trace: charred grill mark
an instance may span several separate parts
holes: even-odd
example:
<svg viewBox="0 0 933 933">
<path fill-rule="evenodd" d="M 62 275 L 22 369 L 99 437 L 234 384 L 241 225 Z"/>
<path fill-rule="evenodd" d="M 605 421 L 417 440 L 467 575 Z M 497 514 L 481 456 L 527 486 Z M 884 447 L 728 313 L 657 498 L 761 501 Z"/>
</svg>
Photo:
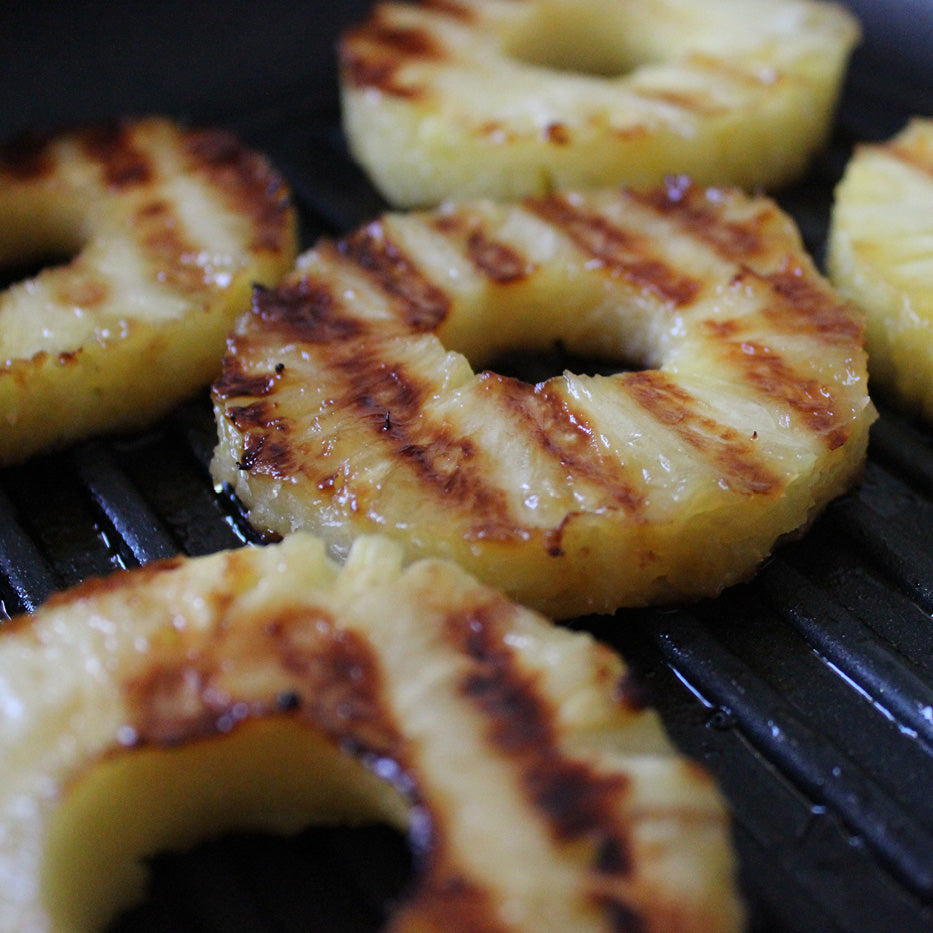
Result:
<svg viewBox="0 0 933 933">
<path fill-rule="evenodd" d="M 290 424 L 287 419 L 276 416 L 274 405 L 265 398 L 248 404 L 228 406 L 223 410 L 223 417 L 242 435 L 242 447 L 240 459 L 236 461 L 236 469 L 283 478 L 292 474 L 296 467 L 296 452 L 292 441 Z"/>
<path fill-rule="evenodd" d="M 533 271 L 533 262 L 512 246 L 495 239 L 482 228 L 481 221 L 461 213 L 440 214 L 434 221 L 434 228 L 443 235 L 455 238 L 466 256 L 480 274 L 497 284 L 505 285 L 526 279 Z"/>
<path fill-rule="evenodd" d="M 848 429 L 836 413 L 832 390 L 817 380 L 800 375 L 778 354 L 769 347 L 752 341 L 726 344 L 726 356 L 741 372 L 744 380 L 764 395 L 780 400 L 800 416 L 804 427 L 812 433 L 822 436 L 828 449 L 835 450 L 845 444 L 849 435 Z"/>
<path fill-rule="evenodd" d="M 204 288 L 209 282 L 209 271 L 197 261 L 191 261 L 189 257 L 196 257 L 200 251 L 199 247 L 185 238 L 182 220 L 169 202 L 157 199 L 148 201 L 137 210 L 131 221 L 134 227 L 146 261 L 154 271 L 157 280 L 186 292 L 196 292 Z"/>
<path fill-rule="evenodd" d="M 778 300 L 767 305 L 763 311 L 764 315 L 774 321 L 775 327 L 786 333 L 794 330 L 818 337 L 828 343 L 858 343 L 862 336 L 862 326 L 839 298 L 822 289 L 798 266 L 786 263 L 784 268 L 762 277 Z M 746 269 L 747 276 L 755 274 Z"/>
<path fill-rule="evenodd" d="M 518 380 L 486 373 L 480 377 L 497 393 L 503 409 L 517 425 L 522 437 L 540 449 L 550 460 L 559 462 L 569 475 L 568 484 L 578 479 L 597 485 L 604 490 L 608 504 L 629 513 L 637 513 L 644 504 L 644 494 L 626 475 L 624 464 L 616 459 L 600 456 L 595 444 L 593 430 L 584 414 L 578 411 L 545 383 L 532 387 Z M 552 544 L 555 555 L 560 553 L 559 535 Z"/>
<path fill-rule="evenodd" d="M 781 487 L 781 480 L 763 462 L 754 446 L 754 441 L 733 429 L 697 412 L 697 400 L 658 370 L 623 374 L 624 385 L 631 397 L 657 421 L 671 429 L 685 442 L 721 470 L 729 488 L 746 495 L 775 495 Z"/>
<path fill-rule="evenodd" d="M 383 224 L 377 221 L 336 243 L 339 253 L 359 266 L 385 294 L 400 300 L 405 320 L 416 330 L 426 332 L 434 331 L 448 315 L 451 298 L 422 274 L 416 263 L 391 241 Z"/>
<path fill-rule="evenodd" d="M 722 206 L 710 196 L 721 197 L 722 192 L 717 189 L 709 189 L 696 185 L 684 176 L 675 176 L 668 179 L 665 185 L 642 191 L 629 190 L 625 193 L 631 200 L 672 220 L 695 239 L 713 249 L 719 257 L 731 262 L 745 261 L 764 252 L 766 241 L 766 227 L 772 216 L 771 212 L 765 211 L 743 222 L 728 220 L 723 216 Z"/>
<path fill-rule="evenodd" d="M 199 643 L 161 650 L 154 646 L 147 669 L 128 682 L 125 691 L 136 746 L 172 745 L 226 733 L 244 720 L 275 716 L 292 716 L 323 734 L 344 750 L 361 757 L 388 758 L 404 767 L 405 743 L 385 701 L 379 664 L 370 645 L 360 636 L 337 627 L 325 611 L 296 607 L 264 620 L 233 619 L 221 609 L 213 627 Z"/>
<path fill-rule="evenodd" d="M 265 631 L 274 642 L 279 663 L 294 679 L 294 694 L 299 697 L 302 718 L 339 743 L 342 748 L 355 754 L 393 760 L 398 765 L 404 765 L 404 737 L 393 720 L 386 700 L 378 660 L 371 645 L 360 635 L 339 628 L 322 612 L 309 616 L 304 613 L 276 618 L 266 624 Z"/>
<path fill-rule="evenodd" d="M 278 253 L 284 250 L 291 227 L 290 219 L 291 207 L 290 193 L 281 176 L 274 171 L 263 157 L 249 150 L 230 133 L 219 130 L 190 131 L 185 138 L 185 150 L 191 161 L 192 169 L 204 175 L 215 190 L 221 192 L 228 209 L 236 215 L 250 217 L 253 233 L 250 246 L 252 250 Z"/>
<path fill-rule="evenodd" d="M 845 444 L 849 434 L 841 413 L 836 410 L 838 402 L 833 388 L 799 372 L 772 348 L 753 338 L 742 321 L 735 319 L 720 321 L 710 319 L 702 322 L 702 327 L 722 349 L 723 358 L 738 371 L 742 380 L 763 394 L 787 405 L 800 416 L 804 429 L 823 436 L 830 451 Z M 762 274 L 744 266 L 732 281 L 735 286 L 748 283 L 753 287 L 762 287 L 767 294 L 758 313 L 774 332 L 789 335 L 797 334 L 830 346 L 851 346 L 853 353 L 860 352 L 863 327 L 844 302 L 812 279 L 807 271 L 788 258 L 777 271 Z"/>
<path fill-rule="evenodd" d="M 432 422 L 424 413 L 427 389 L 410 377 L 403 366 L 387 364 L 379 355 L 348 348 L 347 353 L 332 360 L 329 365 L 340 374 L 345 388 L 342 403 L 348 410 L 356 410 L 375 435 L 374 440 L 391 448 L 391 456 L 408 465 L 426 489 L 432 490 L 454 509 L 458 508 L 470 515 L 472 534 L 478 538 L 512 540 L 523 532 L 508 521 L 509 506 L 502 490 L 485 482 L 480 454 L 471 438 L 457 436 L 449 426 Z"/>
<path fill-rule="evenodd" d="M 252 374 L 244 371 L 242 361 L 238 356 L 228 353 L 223 360 L 221 376 L 213 383 L 212 392 L 215 398 L 221 400 L 239 397 L 263 397 L 271 393 L 276 383 L 275 375 L 267 373 Z"/>
<path fill-rule="evenodd" d="M 68 305 L 78 308 L 88 309 L 104 304 L 109 298 L 111 291 L 109 284 L 106 279 L 95 277 L 83 268 L 79 262 L 72 261 L 70 269 L 72 275 L 62 277 L 56 283 L 56 296 L 64 305 Z"/>
<path fill-rule="evenodd" d="M 476 269 L 497 284 L 507 284 L 522 280 L 529 275 L 529 264 L 525 257 L 509 246 L 491 239 L 483 231 L 475 230 L 469 236 L 467 242 L 467 254 Z"/>
<path fill-rule="evenodd" d="M 89 158 L 101 165 L 105 182 L 109 187 L 119 190 L 134 186 L 147 184 L 153 179 L 154 168 L 145 154 L 135 146 L 131 126 L 121 122 L 111 122 L 83 130 L 80 141 Z"/>
<path fill-rule="evenodd" d="M 600 262 L 611 272 L 622 277 L 634 287 L 652 293 L 665 302 L 675 307 L 686 306 L 694 300 L 701 288 L 701 284 L 677 271 L 652 253 L 649 239 L 616 226 L 604 216 L 586 211 L 576 206 L 566 197 L 555 195 L 550 197 L 529 199 L 526 204 L 535 213 L 568 236 L 581 251 Z"/>
<path fill-rule="evenodd" d="M 252 312 L 268 331 L 277 333 L 284 342 L 298 341 L 314 344 L 336 344 L 360 337 L 363 328 L 360 321 L 345 313 L 340 303 L 329 289 L 326 284 L 308 279 L 303 279 L 295 283 L 283 284 L 273 289 L 258 286 L 254 289 Z"/>
<path fill-rule="evenodd" d="M 569 128 L 566 124 L 559 122 L 551 122 L 543 129 L 543 138 L 550 143 L 561 146 L 570 144 L 572 141 L 572 134 Z"/>
<path fill-rule="evenodd" d="M 503 640 L 502 633 L 512 608 L 502 601 L 450 612 L 444 621 L 444 632 L 455 650 L 469 658 L 471 666 L 460 682 L 460 692 L 486 719 L 486 738 L 499 755 L 512 761 L 529 804 L 543 817 L 556 843 L 587 842 L 592 846 L 592 873 L 619 877 L 631 871 L 627 834 L 618 821 L 619 804 L 628 792 L 628 781 L 622 773 L 606 776 L 595 773 L 586 763 L 566 757 L 559 747 L 555 710 L 543 696 L 533 676 L 522 672 L 511 648 Z"/>
<path fill-rule="evenodd" d="M 238 470 L 266 474 L 280 478 L 284 478 L 294 473 L 295 453 L 287 437 L 279 437 L 264 430 L 262 431 L 249 431 L 244 435 L 242 453 L 236 464 Z"/>
<path fill-rule="evenodd" d="M 271 422 L 271 406 L 265 401 L 260 401 L 244 406 L 230 406 L 225 411 L 225 416 L 239 431 L 244 431 L 250 428 L 268 426 Z"/>
<path fill-rule="evenodd" d="M 399 72 L 407 63 L 428 60 L 441 60 L 444 56 L 444 50 L 439 48 L 430 33 L 423 28 L 400 26 L 388 21 L 378 6 L 366 22 L 346 34 L 339 45 L 340 70 L 349 84 L 359 88 L 373 88 L 389 95 L 404 98 L 415 98 L 423 93 L 423 88 L 406 84 L 399 80 Z"/>
</svg>

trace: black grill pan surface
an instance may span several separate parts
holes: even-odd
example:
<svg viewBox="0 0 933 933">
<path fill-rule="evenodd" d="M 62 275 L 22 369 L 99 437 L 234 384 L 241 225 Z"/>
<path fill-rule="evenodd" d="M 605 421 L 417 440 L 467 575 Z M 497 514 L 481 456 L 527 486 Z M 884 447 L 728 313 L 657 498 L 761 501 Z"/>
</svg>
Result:
<svg viewBox="0 0 933 933">
<path fill-rule="evenodd" d="M 780 549 L 754 581 L 697 606 L 621 612 L 616 617 L 577 621 L 623 652 L 680 748 L 712 770 L 731 804 L 742 879 L 756 933 L 920 933 L 933 927 L 933 430 L 877 397 L 881 417 L 873 429 L 866 473 L 860 488 L 833 504 L 803 539 Z M 275 0 L 261 5 L 63 3 L 6 5 L 0 15 L 0 135 L 124 113 L 162 112 L 231 128 L 275 161 L 296 191 L 305 246 L 319 234 L 342 232 L 384 207 L 347 156 L 340 131 L 332 46 L 341 26 L 363 15 L 367 2 L 312 4 L 291 0 Z M 49 594 L 85 579 L 181 552 L 196 555 L 256 540 L 233 498 L 214 489 L 207 469 L 216 431 L 206 392 L 145 433 L 95 440 L 0 471 L 0 621 L 39 606 Z M 152 888 L 145 902 L 119 919 L 110 933 L 138 931 L 376 931 L 410 879 L 412 856 L 401 836 L 377 828 L 311 829 L 291 839 L 244 833 L 206 841 L 189 852 L 154 855 Z M 933 114 L 933 6 L 918 0 L 880 4 L 854 0 L 866 35 L 852 62 L 832 144 L 801 183 L 777 197 L 796 218 L 812 253 L 821 260 L 833 188 L 856 141 L 889 137 L 912 113 Z"/>
</svg>

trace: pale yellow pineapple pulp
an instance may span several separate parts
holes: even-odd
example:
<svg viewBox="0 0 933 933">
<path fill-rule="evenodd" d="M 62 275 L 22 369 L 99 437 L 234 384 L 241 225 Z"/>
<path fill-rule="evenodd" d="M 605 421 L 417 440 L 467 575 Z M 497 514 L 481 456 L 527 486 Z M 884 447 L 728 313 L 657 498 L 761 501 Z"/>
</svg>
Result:
<svg viewBox="0 0 933 933">
<path fill-rule="evenodd" d="M 933 420 L 933 119 L 915 118 L 891 141 L 857 147 L 836 190 L 828 246 L 827 262 L 830 275 L 840 291 L 862 308 L 865 314 L 871 383 L 908 408 Z"/>
</svg>

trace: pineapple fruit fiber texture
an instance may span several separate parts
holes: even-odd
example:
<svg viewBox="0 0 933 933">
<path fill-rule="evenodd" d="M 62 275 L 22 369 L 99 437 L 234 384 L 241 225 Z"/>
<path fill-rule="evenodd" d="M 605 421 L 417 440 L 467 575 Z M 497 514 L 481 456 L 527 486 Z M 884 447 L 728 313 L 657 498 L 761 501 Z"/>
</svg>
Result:
<svg viewBox="0 0 933 933">
<path fill-rule="evenodd" d="M 42 449 L 64 445 L 98 432 L 139 427 L 155 420 L 217 377 L 229 327 L 248 304 L 253 282 L 272 284 L 292 265 L 297 251 L 295 220 L 285 184 L 262 157 L 248 150 L 226 132 L 184 128 L 162 117 L 152 117 L 81 128 L 55 135 L 23 138 L 0 149 L 0 265 L 13 266 L 63 255 L 66 263 L 50 267 L 0 293 L 0 464 L 23 460 Z"/>
<path fill-rule="evenodd" d="M 933 195 L 933 119 L 916 117 L 892 140 L 857 147 L 835 192 L 827 250 L 827 270 L 838 289 L 864 310 L 871 384 L 909 411 L 933 421 Z"/>
<path fill-rule="evenodd" d="M 448 198 L 483 197 L 512 198 L 570 187 L 656 183 L 669 173 L 686 173 L 701 183 L 773 188 L 799 175 L 827 137 L 848 58 L 860 34 L 856 20 L 842 6 L 810 0 L 447 0 L 443 3 L 378 2 L 365 21 L 345 33 L 340 46 L 343 120 L 351 151 L 385 197 L 396 207 L 429 206 Z"/>
<path fill-rule="evenodd" d="M 389 924 L 392 931 L 480 929 L 566 933 L 607 930 L 620 918 L 650 933 L 733 933 L 742 927 L 725 807 L 705 772 L 675 753 L 655 713 L 640 706 L 621 659 L 586 634 L 570 632 L 510 602 L 449 563 L 428 560 L 403 569 L 401 549 L 382 538 L 360 539 L 342 567 L 328 558 L 320 541 L 298 533 L 280 544 L 171 560 L 84 584 L 0 630 L 0 929 L 18 933 L 90 933 L 144 889 L 143 856 L 227 828 L 263 828 L 287 833 L 313 821 L 385 821 L 410 834 L 418 855 L 416 881 Z"/>
<path fill-rule="evenodd" d="M 320 535 L 341 555 L 360 534 L 382 533 L 403 543 L 408 559 L 434 555 L 454 560 L 483 581 L 554 618 L 611 612 L 622 606 L 701 598 L 750 576 L 782 537 L 803 531 L 826 504 L 861 476 L 874 409 L 869 399 L 861 325 L 804 253 L 795 224 L 770 200 L 731 189 L 699 187 L 682 178 L 661 187 L 556 194 L 515 203 L 465 202 L 419 213 L 390 213 L 335 242 L 325 240 L 303 255 L 278 289 L 260 290 L 231 337 L 222 375 L 213 388 L 219 435 L 211 469 L 218 483 L 230 483 L 258 530 L 285 535 L 302 528 Z M 509 350 L 541 351 L 559 342 L 570 352 L 636 366 L 634 370 L 594 376 L 565 373 L 534 385 L 483 368 Z"/>
</svg>

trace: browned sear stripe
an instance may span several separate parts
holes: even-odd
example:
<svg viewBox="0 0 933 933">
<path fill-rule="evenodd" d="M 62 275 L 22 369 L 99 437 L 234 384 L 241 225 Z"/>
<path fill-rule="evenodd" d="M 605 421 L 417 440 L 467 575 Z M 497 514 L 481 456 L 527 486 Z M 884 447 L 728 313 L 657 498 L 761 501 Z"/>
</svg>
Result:
<svg viewBox="0 0 933 933">
<path fill-rule="evenodd" d="M 273 390 L 275 383 L 275 375 L 268 373 L 260 373 L 254 374 L 245 372 L 240 357 L 229 353 L 224 358 L 222 368 L 222 375 L 213 383 L 212 392 L 220 400 L 239 397 L 262 397 L 267 395 Z"/>
<path fill-rule="evenodd" d="M 621 276 L 636 288 L 647 290 L 675 307 L 685 306 L 692 302 L 700 290 L 701 284 L 668 265 L 652 253 L 649 240 L 641 235 L 615 226 L 606 217 L 580 209 L 565 197 L 556 195 L 550 197 L 530 199 L 526 203 L 531 210 L 563 232 L 586 254 L 600 261 L 609 270 Z"/>
<path fill-rule="evenodd" d="M 710 193 L 718 190 L 705 188 L 680 175 L 668 179 L 667 184 L 642 191 L 630 190 L 625 193 L 627 197 L 673 220 L 689 235 L 710 247 L 722 258 L 730 262 L 746 261 L 764 251 L 767 237 L 765 227 L 771 215 L 767 212 L 758 213 L 744 222 L 729 220 L 723 217 L 721 205 L 710 201 Z"/>
<path fill-rule="evenodd" d="M 361 335 L 363 328 L 361 322 L 345 313 L 340 303 L 326 285 L 315 280 L 304 279 L 294 283 L 283 284 L 273 289 L 258 287 L 254 289 L 252 312 L 263 324 L 264 329 L 269 333 L 276 333 L 283 343 L 295 341 L 316 344 L 329 344 L 353 340 Z"/>
<path fill-rule="evenodd" d="M 339 44 L 339 57 L 342 76 L 350 85 L 360 88 L 373 88 L 392 96 L 410 98 L 419 96 L 422 92 L 418 87 L 407 85 L 398 80 L 398 72 L 409 60 L 440 59 L 444 52 L 437 47 L 431 35 L 422 28 L 400 26 L 387 22 L 378 7 L 365 23 L 347 32 Z"/>
<path fill-rule="evenodd" d="M 623 774 L 597 775 L 586 763 L 566 757 L 559 747 L 555 711 L 542 695 L 534 677 L 522 672 L 511 649 L 501 637 L 513 607 L 502 601 L 449 612 L 443 623 L 452 646 L 471 660 L 471 668 L 461 681 L 460 692 L 482 713 L 487 723 L 487 738 L 499 755 L 513 761 L 529 803 L 545 820 L 557 843 L 588 841 L 592 847 L 592 872 L 620 876 L 631 871 L 627 836 L 617 817 L 620 801 L 628 791 L 628 782 Z M 638 924 L 637 910 L 616 899 L 600 899 L 610 918 L 625 917 L 631 924 Z"/>
<path fill-rule="evenodd" d="M 491 239 L 482 230 L 475 230 L 469 235 L 467 243 L 467 254 L 474 266 L 491 280 L 499 284 L 506 284 L 522 280 L 529 274 L 529 264 L 525 257 L 508 245 Z"/>
<path fill-rule="evenodd" d="M 107 185 L 116 189 L 145 184 L 153 179 L 153 167 L 146 155 L 133 144 L 131 126 L 120 122 L 111 122 L 89 128 L 82 133 L 82 144 L 89 158 L 101 164 Z"/>
<path fill-rule="evenodd" d="M 624 464 L 617 459 L 600 456 L 594 438 L 594 433 L 584 413 L 573 408 L 567 399 L 560 396 L 545 383 L 536 387 L 512 378 L 483 374 L 483 378 L 494 387 L 504 412 L 519 425 L 522 435 L 539 448 L 549 460 L 558 462 L 571 476 L 601 486 L 607 503 L 628 513 L 636 513 L 644 505 L 644 493 L 626 476 Z"/>
<path fill-rule="evenodd" d="M 847 422 L 840 423 L 832 390 L 815 379 L 801 375 L 796 371 L 778 354 L 769 347 L 750 341 L 744 341 L 739 344 L 731 343 L 726 346 L 726 353 L 731 362 L 741 371 L 748 384 L 769 397 L 783 401 L 800 416 L 804 427 L 809 431 L 823 437 L 828 450 L 836 450 L 845 443 L 849 435 Z"/>
<path fill-rule="evenodd" d="M 215 190 L 221 193 L 229 210 L 238 216 L 250 218 L 254 232 L 250 244 L 251 249 L 277 253 L 282 251 L 290 234 L 289 224 L 282 221 L 291 208 L 291 200 L 284 179 L 272 169 L 265 158 L 247 148 L 231 133 L 215 129 L 188 131 L 185 141 L 185 147 L 194 169 L 205 175 Z"/>
<path fill-rule="evenodd" d="M 136 745 L 170 745 L 225 733 L 244 720 L 275 715 L 292 715 L 314 727 L 343 748 L 358 754 L 385 756 L 405 768 L 405 742 L 385 702 L 379 664 L 369 643 L 354 633 L 337 627 L 323 609 L 295 608 L 253 624 L 239 624 L 225 618 L 222 610 L 208 638 L 186 650 L 152 648 L 147 668 L 126 684 L 125 693 Z"/>
<path fill-rule="evenodd" d="M 391 447 L 389 456 L 409 467 L 425 487 L 444 499 L 450 506 L 470 516 L 471 534 L 479 538 L 510 541 L 523 532 L 508 521 L 509 507 L 503 490 L 485 482 L 480 452 L 471 438 L 458 435 L 449 425 L 435 423 L 424 414 L 425 388 L 399 364 L 387 365 L 378 347 L 367 352 L 361 348 L 347 346 L 343 352 L 331 354 L 328 364 L 332 371 L 338 371 L 345 390 L 338 403 L 347 410 L 355 410 L 363 416 L 361 422 L 369 425 L 379 443 Z"/>
<path fill-rule="evenodd" d="M 778 491 L 781 484 L 779 477 L 768 469 L 756 450 L 753 441 L 732 428 L 696 412 L 696 399 L 658 370 L 624 374 L 625 385 L 631 396 L 660 423 L 670 428 L 682 439 L 720 469 L 732 489 L 743 494 L 770 495 Z"/>
<path fill-rule="evenodd" d="M 366 272 L 379 288 L 402 302 L 404 319 L 416 330 L 428 332 L 435 330 L 448 314 L 451 298 L 423 275 L 414 261 L 390 239 L 382 223 L 377 221 L 338 242 L 337 247 L 340 254 L 350 259 Z"/>
</svg>

